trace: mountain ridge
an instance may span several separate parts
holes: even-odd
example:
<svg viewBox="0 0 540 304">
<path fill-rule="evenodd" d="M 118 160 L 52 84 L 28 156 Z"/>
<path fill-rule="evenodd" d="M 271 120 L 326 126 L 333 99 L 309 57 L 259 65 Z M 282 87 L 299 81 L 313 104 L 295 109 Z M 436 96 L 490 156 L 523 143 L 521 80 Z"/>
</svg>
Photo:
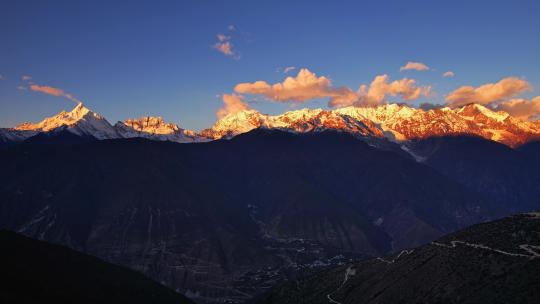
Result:
<svg viewBox="0 0 540 304">
<path fill-rule="evenodd" d="M 123 138 L 142 137 L 148 139 L 181 143 L 195 143 L 233 137 L 257 128 L 276 129 L 295 133 L 318 132 L 326 130 L 332 130 L 354 134 L 358 138 L 370 141 L 383 140 L 399 144 L 433 137 L 450 136 L 475 136 L 502 143 L 513 148 L 518 147 L 526 143 L 540 139 L 540 121 L 526 121 L 515 118 L 502 111 L 495 111 L 478 104 L 470 104 L 457 108 L 442 108 L 425 110 L 401 104 L 387 104 L 376 107 L 347 107 L 329 110 L 317 109 L 304 109 L 289 111 L 279 115 L 266 115 L 252 109 L 248 109 L 229 114 L 216 121 L 212 127 L 197 132 L 181 128 L 175 124 L 166 122 L 160 117 L 144 116 L 137 119 L 128 119 L 118 122 L 113 126 L 102 116 L 87 108 L 80 102 L 71 112 L 63 111 L 36 124 L 24 123 L 12 128 L 0 129 L 0 143 L 14 143 L 21 142 L 40 133 L 53 132 L 61 128 L 79 136 L 95 137 L 97 140 Z"/>
<path fill-rule="evenodd" d="M 266 293 L 250 302 L 259 304 L 320 303 L 348 304 L 357 303 L 377 303 L 381 304 L 408 303 L 536 303 L 540 293 L 540 239 L 538 233 L 540 229 L 540 212 L 525 213 L 486 223 L 474 225 L 417 248 L 409 248 L 391 255 L 343 265 L 299 280 L 295 280 L 276 286 Z"/>
</svg>

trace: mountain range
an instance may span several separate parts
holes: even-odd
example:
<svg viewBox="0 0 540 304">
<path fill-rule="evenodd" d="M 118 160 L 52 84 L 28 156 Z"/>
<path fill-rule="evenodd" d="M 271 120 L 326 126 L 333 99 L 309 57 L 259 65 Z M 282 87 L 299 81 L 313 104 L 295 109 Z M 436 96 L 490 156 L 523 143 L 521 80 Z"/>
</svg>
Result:
<svg viewBox="0 0 540 304">
<path fill-rule="evenodd" d="M 148 117 L 111 124 L 104 118 L 80 104 L 72 111 L 61 113 L 36 124 L 23 124 L 15 128 L 1 130 L 4 145 L 0 150 L 0 227 L 37 239 L 66 246 L 109 262 L 136 270 L 200 303 L 245 302 L 285 280 L 294 280 L 361 259 L 399 253 L 410 248 L 423 245 L 462 228 L 516 213 L 539 209 L 540 143 L 536 141 L 536 122 L 521 121 L 478 105 L 468 105 L 458 109 L 420 110 L 401 105 L 387 105 L 376 108 L 345 108 L 334 110 L 298 110 L 275 116 L 264 115 L 252 110 L 236 112 L 222 118 L 211 128 L 198 133 L 183 129 L 160 118 Z"/>
<path fill-rule="evenodd" d="M 43 143 L 54 140 L 55 144 L 23 144 L 0 149 L 0 164 L 3 168 L 0 180 L 0 227 L 75 249 L 141 272 L 153 279 L 202 303 L 245 301 L 283 280 L 301 276 L 353 260 L 382 255 L 421 245 L 464 227 L 513 213 L 540 208 L 536 199 L 540 194 L 535 182 L 540 180 L 538 153 L 540 146 L 535 143 L 526 144 L 517 149 L 478 137 L 441 137 L 411 142 L 408 148 L 424 161 L 419 162 L 395 142 L 381 148 L 350 133 L 333 130 L 305 133 L 259 128 L 232 138 L 192 144 L 181 144 L 139 138 L 72 141 L 74 134 L 64 130 L 54 138 L 41 138 Z"/>
<path fill-rule="evenodd" d="M 72 111 L 60 113 L 35 124 L 24 123 L 12 128 L 0 129 L 0 142 L 7 143 L 21 142 L 40 133 L 49 132 L 53 133 L 64 129 L 76 135 L 94 138 L 99 140 L 136 137 L 185 143 L 199 142 L 232 137 L 257 128 L 277 129 L 299 133 L 335 130 L 351 133 L 363 139 L 383 139 L 398 143 L 434 137 L 464 135 L 476 136 L 502 143 L 511 147 L 516 147 L 540 138 L 540 122 L 520 120 L 502 111 L 495 111 L 478 104 L 471 104 L 452 109 L 447 107 L 435 109 L 425 110 L 404 105 L 388 104 L 375 107 L 346 107 L 333 110 L 309 109 L 290 111 L 280 115 L 266 115 L 251 109 L 234 112 L 218 120 L 213 126 L 198 133 L 164 121 L 161 117 L 144 117 L 117 122 L 114 126 L 101 116 L 79 103 Z"/>
</svg>

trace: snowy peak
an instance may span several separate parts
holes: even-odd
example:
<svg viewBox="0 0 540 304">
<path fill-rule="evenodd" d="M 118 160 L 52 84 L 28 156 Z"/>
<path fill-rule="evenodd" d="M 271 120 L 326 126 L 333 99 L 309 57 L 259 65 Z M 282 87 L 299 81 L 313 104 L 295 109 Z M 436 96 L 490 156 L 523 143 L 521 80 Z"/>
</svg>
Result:
<svg viewBox="0 0 540 304">
<path fill-rule="evenodd" d="M 46 118 L 40 122 L 35 124 L 28 122 L 23 123 L 15 127 L 16 130 L 31 130 L 48 131 L 63 126 L 69 126 L 75 124 L 81 120 L 90 113 L 94 115 L 98 119 L 102 119 L 100 116 L 92 112 L 81 103 L 79 103 L 73 110 L 69 112 L 63 111 L 54 116 Z"/>
<path fill-rule="evenodd" d="M 50 132 L 62 127 L 65 127 L 68 131 L 80 136 L 91 136 L 97 139 L 105 139 L 116 138 L 117 136 L 115 129 L 103 117 L 87 108 L 80 102 L 73 110 L 69 112 L 63 111 L 54 116 L 46 118 L 42 121 L 36 124 L 28 123 L 24 123 L 17 126 L 14 130 L 23 131 Z"/>
<path fill-rule="evenodd" d="M 507 112 L 501 111 L 496 112 L 482 105 L 476 104 L 471 104 L 463 106 L 456 111 L 460 116 L 465 117 L 476 120 L 482 119 L 486 119 L 493 120 L 498 122 L 502 122 L 510 116 Z"/>
<path fill-rule="evenodd" d="M 162 117 L 143 116 L 143 117 L 136 119 L 128 119 L 122 122 L 118 122 L 115 124 L 115 128 L 121 138 L 126 138 L 141 137 L 151 139 L 165 141 L 172 141 L 181 143 L 201 141 L 203 140 L 194 132 L 189 130 L 185 130 L 172 123 L 165 122 Z"/>
<path fill-rule="evenodd" d="M 265 120 L 267 119 L 268 115 L 262 114 L 255 110 L 242 110 L 242 111 L 231 113 L 220 119 L 210 128 L 202 131 L 201 135 L 207 138 L 212 139 L 229 138 L 240 134 L 245 133 L 257 128 L 261 127 Z"/>
<path fill-rule="evenodd" d="M 175 124 L 165 122 L 162 117 L 144 116 L 138 119 L 128 119 L 122 122 L 117 123 L 122 124 L 130 127 L 134 130 L 153 134 L 171 134 L 176 132 L 181 129 Z"/>
<path fill-rule="evenodd" d="M 358 119 L 334 111 L 318 109 L 302 109 L 284 113 L 280 115 L 268 115 L 262 114 L 254 110 L 245 110 L 230 114 L 217 121 L 211 128 L 203 131 L 202 135 L 212 139 L 229 138 L 239 134 L 245 133 L 257 128 L 276 129 L 292 132 L 302 133 L 309 132 L 317 132 L 327 130 L 333 130 L 342 131 L 364 136 L 384 137 L 383 132 L 373 122 L 362 117 Z"/>
</svg>

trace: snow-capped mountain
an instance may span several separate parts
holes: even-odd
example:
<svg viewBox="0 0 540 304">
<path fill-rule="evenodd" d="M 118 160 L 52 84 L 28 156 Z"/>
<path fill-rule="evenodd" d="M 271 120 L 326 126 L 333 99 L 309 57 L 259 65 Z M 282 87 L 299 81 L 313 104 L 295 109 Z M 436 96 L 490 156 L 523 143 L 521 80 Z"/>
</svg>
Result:
<svg viewBox="0 0 540 304">
<path fill-rule="evenodd" d="M 278 129 L 293 132 L 303 133 L 308 132 L 316 132 L 326 130 L 335 130 L 347 132 L 364 136 L 383 137 L 384 135 L 380 128 L 371 121 L 364 118 L 356 118 L 333 111 L 318 109 L 301 109 L 303 110 L 290 111 L 283 114 L 274 116 L 262 114 L 254 110 L 245 110 L 231 114 L 218 121 L 209 129 L 204 130 L 202 134 L 207 137 L 217 139 L 224 137 L 228 138 L 251 130 L 257 128 Z"/>
<path fill-rule="evenodd" d="M 90 137 L 100 140 L 109 139 L 141 137 L 155 140 L 179 142 L 195 142 L 208 140 L 199 136 L 193 131 L 183 129 L 174 124 L 165 122 L 161 117 L 143 117 L 139 119 L 128 119 L 113 126 L 103 117 L 87 108 L 80 102 L 71 112 L 63 111 L 54 116 L 46 118 L 38 123 L 22 123 L 14 128 L 0 129 L 0 142 L 21 142 L 35 135 L 42 133 L 53 133 L 59 131 L 66 131 L 79 136 Z"/>
<path fill-rule="evenodd" d="M 358 119 L 366 118 L 379 125 L 384 131 L 390 131 L 396 140 L 400 141 L 447 135 L 475 135 L 511 146 L 517 146 L 540 136 L 540 124 L 536 122 L 525 121 L 517 119 L 502 111 L 496 112 L 484 106 L 476 104 L 471 104 L 455 109 L 445 108 L 425 110 L 409 107 L 405 105 L 390 104 L 372 108 L 366 108 L 350 107 L 334 110 L 340 113 L 354 117 Z"/>
<path fill-rule="evenodd" d="M 155 117 L 145 116 L 138 119 L 128 119 L 124 121 L 116 123 L 114 126 L 121 138 L 127 138 L 140 137 L 157 140 L 184 143 L 197 142 L 202 141 L 202 138 L 192 131 L 183 129 L 175 124 L 165 122 L 162 117 Z"/>
<path fill-rule="evenodd" d="M 260 127 L 269 128 L 276 128 L 296 132 L 307 132 L 331 129 L 372 137 L 385 137 L 394 141 L 403 141 L 448 135 L 474 135 L 515 147 L 531 140 L 540 138 L 540 123 L 520 120 L 502 111 L 496 112 L 479 104 L 472 104 L 453 109 L 447 107 L 438 109 L 426 110 L 395 104 L 388 104 L 377 107 L 347 107 L 334 110 L 310 109 L 297 110 L 274 116 L 262 114 L 254 110 L 246 110 L 230 114 L 219 120 L 209 129 L 203 131 L 203 135 L 215 139 L 224 137 L 228 138 Z"/>
<path fill-rule="evenodd" d="M 60 128 L 64 128 L 71 133 L 81 136 L 90 136 L 100 140 L 105 139 L 119 138 L 118 134 L 113 126 L 103 117 L 87 108 L 80 102 L 73 110 L 69 112 L 63 111 L 54 116 L 46 118 L 41 122 L 34 124 L 28 122 L 21 124 L 13 129 L 17 131 L 33 131 L 37 133 L 42 132 L 50 132 Z"/>
<path fill-rule="evenodd" d="M 425 110 L 404 105 L 388 104 L 375 107 L 346 107 L 333 110 L 313 109 L 303 109 L 286 112 L 280 115 L 266 115 L 252 109 L 232 113 L 220 119 L 210 128 L 199 133 L 181 128 L 174 124 L 165 122 L 161 117 L 142 117 L 138 119 L 128 119 L 117 123 L 113 126 L 103 117 L 87 108 L 82 104 L 78 104 L 71 112 L 64 111 L 35 124 L 25 123 L 9 129 L 0 129 L 0 142 L 20 142 L 41 132 L 50 132 L 64 129 L 79 136 L 90 136 L 100 140 L 105 139 L 141 137 L 155 140 L 188 143 L 230 138 L 257 128 L 276 129 L 297 133 L 316 132 L 327 130 L 335 130 L 349 133 L 365 138 L 389 139 L 391 141 L 400 142 L 437 136 L 458 135 L 472 135 L 499 142 L 512 147 L 516 147 L 532 140 L 540 139 L 540 122 L 526 121 L 518 119 L 502 111 L 494 111 L 482 105 L 471 104 L 458 108 L 444 108 Z"/>
</svg>

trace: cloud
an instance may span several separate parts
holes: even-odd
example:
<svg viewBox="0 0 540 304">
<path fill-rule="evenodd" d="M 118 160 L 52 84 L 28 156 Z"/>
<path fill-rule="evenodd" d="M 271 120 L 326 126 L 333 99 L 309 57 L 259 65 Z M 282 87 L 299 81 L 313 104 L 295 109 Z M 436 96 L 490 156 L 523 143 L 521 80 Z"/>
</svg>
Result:
<svg viewBox="0 0 540 304">
<path fill-rule="evenodd" d="M 526 120 L 537 118 L 540 114 L 540 95 L 531 100 L 523 99 L 513 99 L 499 103 L 493 108 L 496 110 L 500 110 L 504 111 L 508 113 L 512 116 L 518 118 Z"/>
<path fill-rule="evenodd" d="M 16 89 L 23 91 L 27 90 L 28 88 L 22 85 L 20 85 L 16 87 L 18 88 Z"/>
<path fill-rule="evenodd" d="M 244 101 L 244 97 L 239 95 L 233 94 L 223 94 L 222 99 L 224 104 L 222 108 L 219 109 L 216 114 L 218 118 L 222 118 L 228 115 L 229 114 L 238 112 L 244 110 L 250 109 L 250 108 Z"/>
<path fill-rule="evenodd" d="M 240 58 L 238 56 L 233 49 L 233 45 L 230 41 L 230 36 L 227 36 L 223 34 L 219 34 L 217 35 L 218 41 L 212 47 L 217 50 L 223 54 L 227 56 L 235 56 L 236 60 Z"/>
<path fill-rule="evenodd" d="M 294 66 L 287 66 L 289 67 L 285 67 L 283 71 L 283 73 L 287 74 L 288 73 L 296 69 L 296 67 Z"/>
<path fill-rule="evenodd" d="M 67 93 L 61 89 L 48 86 L 43 86 L 35 84 L 30 85 L 30 90 L 39 92 L 50 95 L 64 97 L 77 103 L 82 103 L 82 101 L 81 101 L 72 95 L 68 93 Z"/>
<path fill-rule="evenodd" d="M 407 101 L 411 101 L 417 99 L 421 96 L 427 96 L 432 88 L 428 87 L 420 87 L 416 86 L 416 80 L 405 78 L 391 82 L 388 81 L 389 79 L 388 75 L 380 75 L 375 77 L 367 91 L 365 85 L 361 86 L 360 91 L 361 95 L 366 97 L 368 103 L 382 103 L 384 100 L 386 95 L 394 96 L 398 96 Z M 366 91 L 366 95 L 362 93 Z"/>
<path fill-rule="evenodd" d="M 386 103 L 386 96 L 398 96 L 407 101 L 415 100 L 423 96 L 429 96 L 432 87 L 428 86 L 420 87 L 416 85 L 416 81 L 412 79 L 406 78 L 389 82 L 389 76 L 385 74 L 376 76 L 369 86 L 365 85 L 361 85 L 358 91 L 352 95 L 348 94 L 342 98 L 335 98 L 330 101 L 329 105 L 332 107 L 340 107 L 353 105 L 356 106 L 375 106 L 381 104 Z"/>
<path fill-rule="evenodd" d="M 1 73 L 0 76 L 0 80 L 4 80 L 5 78 Z"/>
<path fill-rule="evenodd" d="M 343 88 L 333 88 L 330 79 L 323 76 L 319 77 L 314 73 L 304 68 L 298 72 L 297 77 L 288 77 L 281 83 L 269 84 L 265 81 L 258 81 L 251 83 L 241 83 L 236 85 L 234 89 L 237 93 L 246 94 L 252 94 L 263 95 L 270 99 L 281 102 L 295 102 L 300 103 L 310 99 L 329 97 L 335 96 Z"/>
<path fill-rule="evenodd" d="M 447 95 L 446 100 L 447 103 L 452 106 L 459 106 L 471 103 L 485 104 L 484 105 L 500 101 L 516 96 L 531 89 L 530 84 L 525 80 L 514 77 L 507 77 L 496 83 L 488 83 L 475 88 L 472 86 L 463 86 L 459 88 Z"/>
<path fill-rule="evenodd" d="M 444 73 L 441 75 L 444 77 L 454 77 L 455 75 L 455 73 L 451 71 L 448 71 Z"/>
<path fill-rule="evenodd" d="M 407 101 L 415 100 L 421 96 L 427 96 L 430 91 L 430 87 L 417 87 L 415 80 L 406 78 L 390 82 L 388 75 L 380 75 L 376 77 L 369 86 L 363 85 L 356 92 L 347 87 L 334 87 L 330 79 L 323 76 L 318 76 L 307 69 L 303 68 L 298 73 L 296 77 L 287 77 L 282 83 L 270 84 L 265 81 L 258 81 L 251 83 L 241 83 L 236 85 L 234 89 L 236 93 L 262 95 L 272 100 L 280 102 L 288 102 L 301 103 L 311 99 L 326 98 L 330 98 L 329 103 L 331 107 L 376 105 L 386 102 L 385 96 L 398 96 Z"/>
<path fill-rule="evenodd" d="M 32 77 L 27 75 L 24 75 L 20 78 L 24 81 L 28 81 L 32 80 Z"/>
<path fill-rule="evenodd" d="M 228 28 L 229 31 L 235 31 L 236 29 L 237 28 L 233 25 L 229 25 Z"/>
<path fill-rule="evenodd" d="M 301 103 L 311 99 L 326 98 L 344 100 L 355 99 L 355 93 L 347 87 L 333 87 L 330 79 L 323 76 L 318 76 L 307 69 L 303 68 L 298 73 L 296 77 L 287 77 L 283 82 L 270 85 L 265 81 L 258 81 L 251 83 L 241 83 L 235 86 L 234 90 L 238 93 L 245 94 L 251 94 L 262 95 L 272 100 L 285 103 L 290 102 L 297 103 Z"/>
<path fill-rule="evenodd" d="M 411 70 L 422 71 L 426 71 L 430 69 L 428 66 L 422 63 L 418 62 L 406 62 L 408 63 L 404 66 L 400 68 L 400 71 Z"/>
</svg>

